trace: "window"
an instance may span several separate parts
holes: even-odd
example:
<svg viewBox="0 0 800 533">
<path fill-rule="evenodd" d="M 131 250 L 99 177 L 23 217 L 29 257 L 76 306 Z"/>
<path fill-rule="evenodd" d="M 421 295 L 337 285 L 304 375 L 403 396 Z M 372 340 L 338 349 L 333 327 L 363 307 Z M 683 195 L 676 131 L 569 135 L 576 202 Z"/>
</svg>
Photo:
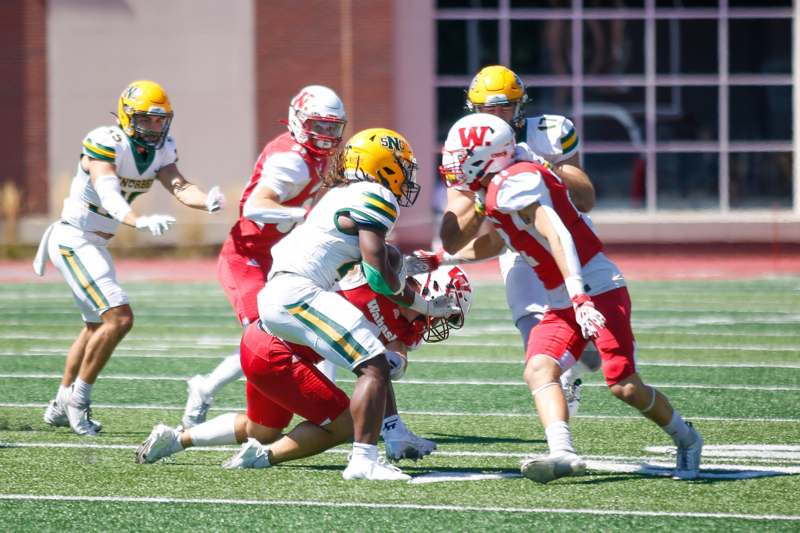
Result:
<svg viewBox="0 0 800 533">
<path fill-rule="evenodd" d="M 529 96 L 528 115 L 562 114 L 572 118 L 582 139 L 583 165 L 596 185 L 599 209 L 656 212 L 667 210 L 702 209 L 710 212 L 755 209 L 791 209 L 797 180 L 792 173 L 792 0 L 533 0 L 437 0 L 438 64 L 437 77 L 437 138 L 442 142 L 450 125 L 463 114 L 464 91 L 474 74 L 483 66 L 496 63 L 507 65 L 524 79 Z"/>
</svg>

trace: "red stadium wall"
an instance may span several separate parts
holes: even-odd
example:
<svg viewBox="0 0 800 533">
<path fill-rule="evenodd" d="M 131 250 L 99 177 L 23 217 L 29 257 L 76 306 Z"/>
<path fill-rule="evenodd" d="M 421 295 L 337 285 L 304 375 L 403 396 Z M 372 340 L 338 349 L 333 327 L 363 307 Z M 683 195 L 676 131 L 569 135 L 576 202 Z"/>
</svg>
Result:
<svg viewBox="0 0 800 533">
<path fill-rule="evenodd" d="M 3 0 L 0 4 L 0 79 L 4 80 L 0 85 L 0 122 L 3 126 L 0 130 L 0 185 L 9 181 L 16 185 L 22 198 L 22 214 L 46 213 L 48 209 L 47 140 L 46 31 L 46 0 Z"/>
<path fill-rule="evenodd" d="M 299 11 L 297 1 L 286 0 L 257 1 L 255 5 L 257 142 L 259 150 L 270 138 L 285 130 L 278 120 L 285 120 L 290 99 L 303 85 L 318 84 L 330 86 L 343 98 L 350 119 L 346 136 L 366 127 L 382 126 L 391 127 L 394 121 L 393 102 L 393 27 L 391 21 L 394 3 L 390 0 L 343 0 L 336 2 L 325 0 L 306 0 Z"/>
</svg>

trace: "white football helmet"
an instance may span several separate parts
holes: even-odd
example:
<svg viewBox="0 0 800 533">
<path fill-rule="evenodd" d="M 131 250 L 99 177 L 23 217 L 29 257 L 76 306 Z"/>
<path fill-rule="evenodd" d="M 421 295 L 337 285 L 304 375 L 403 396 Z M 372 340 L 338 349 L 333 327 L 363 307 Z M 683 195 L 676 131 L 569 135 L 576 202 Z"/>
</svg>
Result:
<svg viewBox="0 0 800 533">
<path fill-rule="evenodd" d="M 451 128 L 445 141 L 442 153 L 442 164 L 439 171 L 442 178 L 448 186 L 468 186 L 475 190 L 478 186 L 478 180 L 487 174 L 500 172 L 515 161 L 515 134 L 511 126 L 498 116 L 482 113 L 474 113 L 459 119 Z"/>
<path fill-rule="evenodd" d="M 473 295 L 473 290 L 466 274 L 460 267 L 451 265 L 444 265 L 432 272 L 418 274 L 413 277 L 420 285 L 420 292 L 423 297 L 430 299 L 445 295 L 453 295 L 461 310 L 459 314 L 446 318 L 428 318 L 427 326 L 422 338 L 427 342 L 439 342 L 448 338 L 451 329 L 459 329 L 463 327 L 465 318 L 471 306 Z"/>
<path fill-rule="evenodd" d="M 334 91 L 326 87 L 317 85 L 303 87 L 291 101 L 288 114 L 288 128 L 297 142 L 313 153 L 324 156 L 331 155 L 341 142 L 347 120 L 343 102 Z"/>
</svg>

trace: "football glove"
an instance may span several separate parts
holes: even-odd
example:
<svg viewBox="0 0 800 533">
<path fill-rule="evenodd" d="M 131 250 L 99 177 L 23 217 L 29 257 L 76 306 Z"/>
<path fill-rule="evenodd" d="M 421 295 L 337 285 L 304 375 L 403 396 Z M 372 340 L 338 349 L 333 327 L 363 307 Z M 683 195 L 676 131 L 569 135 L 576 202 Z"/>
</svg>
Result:
<svg viewBox="0 0 800 533">
<path fill-rule="evenodd" d="M 605 326 L 605 318 L 595 307 L 588 294 L 582 293 L 572 298 L 573 308 L 575 312 L 575 317 L 578 324 L 580 326 L 583 337 L 587 339 L 594 339 Z"/>
<path fill-rule="evenodd" d="M 149 230 L 153 236 L 159 236 L 165 233 L 169 229 L 170 225 L 175 223 L 177 221 L 174 217 L 166 215 L 150 215 L 148 216 L 139 216 L 135 223 L 135 228 L 142 230 Z"/>
<path fill-rule="evenodd" d="M 206 206 L 208 213 L 212 213 L 220 210 L 224 207 L 225 203 L 225 198 L 223 194 L 218 186 L 214 186 L 208 191 L 206 201 Z"/>
</svg>

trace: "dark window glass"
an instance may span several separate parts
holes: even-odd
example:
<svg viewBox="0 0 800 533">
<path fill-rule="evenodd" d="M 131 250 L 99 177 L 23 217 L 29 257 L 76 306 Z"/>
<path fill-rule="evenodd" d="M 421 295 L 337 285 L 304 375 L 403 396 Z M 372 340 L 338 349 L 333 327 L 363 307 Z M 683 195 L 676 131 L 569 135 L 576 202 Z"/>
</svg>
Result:
<svg viewBox="0 0 800 533">
<path fill-rule="evenodd" d="M 699 8 L 718 7 L 719 3 L 719 0 L 656 0 L 656 8 Z"/>
<path fill-rule="evenodd" d="M 593 87 L 584 89 L 584 130 L 583 139 L 587 141 L 608 142 L 624 142 L 636 145 L 644 140 L 645 136 L 644 127 L 644 102 L 645 92 L 643 87 L 630 87 L 617 86 L 613 87 Z"/>
<path fill-rule="evenodd" d="M 791 7 L 792 3 L 792 0 L 729 0 L 728 5 L 733 8 L 738 7 Z"/>
<path fill-rule="evenodd" d="M 454 8 L 494 8 L 498 7 L 498 0 L 437 0 L 437 7 L 441 9 Z"/>
<path fill-rule="evenodd" d="M 517 8 L 568 8 L 572 7 L 572 0 L 510 0 L 510 8 Z"/>
<path fill-rule="evenodd" d="M 551 87 L 529 86 L 526 90 L 529 100 L 526 110 L 527 116 L 536 116 L 544 114 L 554 114 L 567 116 L 571 116 L 572 110 L 572 89 L 569 87 Z"/>
<path fill-rule="evenodd" d="M 659 87 L 656 92 L 657 100 L 657 140 L 667 141 L 680 140 L 716 141 L 718 137 L 718 87 L 691 86 L 689 87 Z"/>
<path fill-rule="evenodd" d="M 437 140 L 443 143 L 452 124 L 457 120 L 466 114 L 465 105 L 466 94 L 463 88 L 446 88 L 437 88 Z"/>
<path fill-rule="evenodd" d="M 437 24 L 437 72 L 444 75 L 453 74 L 461 74 L 472 75 L 483 66 L 498 63 L 498 40 L 497 21 L 483 21 L 439 20 Z"/>
<path fill-rule="evenodd" d="M 644 0 L 583 0 L 583 6 L 588 9 L 595 8 L 608 9 L 626 7 L 644 7 Z"/>
<path fill-rule="evenodd" d="M 730 91 L 730 136 L 732 140 L 790 140 L 792 117 L 791 86 L 731 86 Z"/>
<path fill-rule="evenodd" d="M 668 19 L 657 20 L 656 44 L 657 62 L 657 73 L 662 74 L 705 74 L 718 72 L 718 64 L 717 21 L 704 19 L 698 20 Z"/>
<path fill-rule="evenodd" d="M 644 70 L 644 22 L 640 20 L 585 20 L 583 27 L 583 49 L 584 55 L 583 66 L 585 75 L 601 75 L 642 74 Z"/>
<path fill-rule="evenodd" d="M 595 187 L 597 198 L 597 210 L 642 209 L 645 205 L 646 193 L 645 164 L 644 155 L 627 153 L 601 154 L 592 154 L 586 153 L 584 157 L 584 166 Z"/>
<path fill-rule="evenodd" d="M 521 75 L 528 73 L 542 75 L 563 75 L 572 73 L 570 59 L 571 49 L 571 22 L 566 20 L 533 21 L 529 20 L 511 21 L 511 68 Z"/>
<path fill-rule="evenodd" d="M 793 192 L 792 187 L 792 154 L 788 152 L 776 153 L 730 153 L 730 207 L 735 208 L 791 208 Z"/>
<path fill-rule="evenodd" d="M 719 208 L 718 172 L 719 154 L 715 153 L 673 153 L 657 155 L 657 207 L 661 209 L 670 209 Z"/>
<path fill-rule="evenodd" d="M 729 47 L 730 69 L 731 73 L 791 73 L 791 19 L 730 19 L 729 24 Z"/>
</svg>

